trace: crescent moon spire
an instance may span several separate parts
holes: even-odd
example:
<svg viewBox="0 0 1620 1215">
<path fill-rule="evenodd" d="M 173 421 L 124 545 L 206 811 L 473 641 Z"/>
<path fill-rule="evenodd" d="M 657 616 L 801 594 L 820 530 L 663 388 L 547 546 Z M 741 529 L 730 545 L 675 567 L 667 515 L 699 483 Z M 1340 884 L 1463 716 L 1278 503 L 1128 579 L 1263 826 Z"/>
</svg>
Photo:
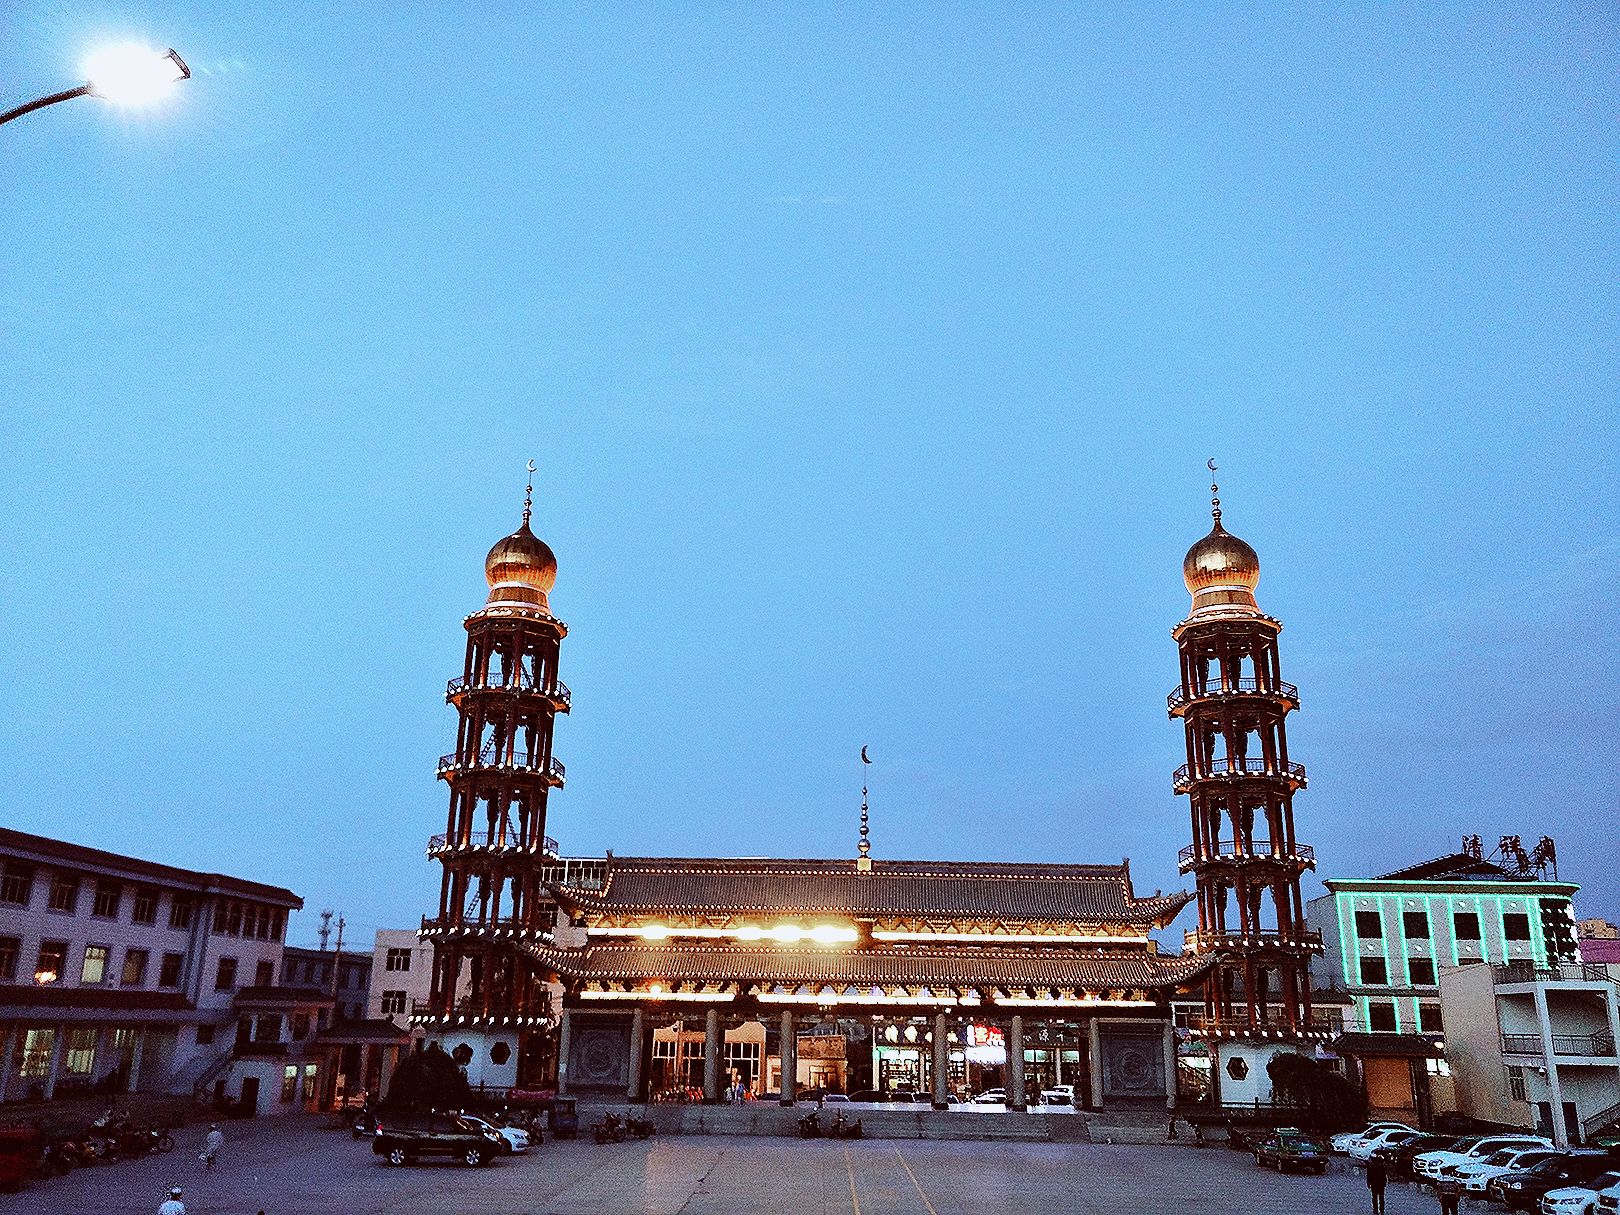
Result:
<svg viewBox="0 0 1620 1215">
<path fill-rule="evenodd" d="M 526 470 L 528 474 L 522 519 L 525 527 L 529 525 L 532 511 L 533 475 L 537 467 L 535 462 L 532 458 L 527 461 Z"/>
<path fill-rule="evenodd" d="M 1212 474 L 1211 492 L 1212 498 L 1212 515 L 1215 525 L 1219 527 L 1222 514 L 1219 496 L 1219 487 Z M 1207 460 L 1206 465 L 1213 475 L 1218 471 L 1216 460 L 1212 457 Z"/>
<path fill-rule="evenodd" d="M 864 768 L 872 763 L 868 754 L 868 747 L 864 744 L 861 749 L 861 759 L 863 764 L 863 781 L 861 795 L 860 821 L 857 866 L 857 871 L 861 873 L 871 872 L 868 793 L 868 788 L 864 773 Z"/>
</svg>

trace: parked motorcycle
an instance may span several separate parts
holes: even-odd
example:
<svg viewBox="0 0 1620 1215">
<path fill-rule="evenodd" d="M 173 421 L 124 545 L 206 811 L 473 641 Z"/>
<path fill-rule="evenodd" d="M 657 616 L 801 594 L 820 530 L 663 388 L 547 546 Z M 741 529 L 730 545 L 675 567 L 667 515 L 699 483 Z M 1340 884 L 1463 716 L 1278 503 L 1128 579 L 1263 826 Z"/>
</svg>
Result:
<svg viewBox="0 0 1620 1215">
<path fill-rule="evenodd" d="M 799 1119 L 798 1130 L 801 1138 L 815 1138 L 822 1137 L 818 1114 L 814 1111 L 810 1111 Z"/>
<path fill-rule="evenodd" d="M 594 1124 L 592 1129 L 595 1140 L 597 1144 L 623 1142 L 625 1134 L 625 1128 L 616 1114 L 607 1113 L 601 1122 Z"/>
<path fill-rule="evenodd" d="M 634 1117 L 628 1117 L 626 1124 L 626 1129 L 631 1136 L 639 1140 L 644 1140 L 654 1136 L 657 1132 L 656 1125 L 650 1120 Z"/>
</svg>

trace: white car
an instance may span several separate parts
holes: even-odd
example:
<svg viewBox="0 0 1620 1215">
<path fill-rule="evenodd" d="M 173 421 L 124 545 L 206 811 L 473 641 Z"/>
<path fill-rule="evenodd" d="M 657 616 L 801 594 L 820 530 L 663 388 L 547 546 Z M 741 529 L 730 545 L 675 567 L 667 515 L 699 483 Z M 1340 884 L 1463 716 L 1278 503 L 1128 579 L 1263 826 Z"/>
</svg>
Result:
<svg viewBox="0 0 1620 1215">
<path fill-rule="evenodd" d="M 1527 1135 L 1510 1135 L 1467 1138 L 1461 1140 L 1450 1150 L 1421 1153 L 1413 1159 L 1413 1174 L 1420 1183 L 1432 1183 L 1439 1179 L 1443 1170 L 1449 1167 L 1481 1163 L 1490 1156 L 1505 1148 L 1551 1148 L 1552 1144 L 1545 1138 Z"/>
<path fill-rule="evenodd" d="M 1597 1200 L 1591 1209 L 1598 1215 L 1612 1215 L 1616 1212 L 1620 1212 L 1620 1176 L 1609 1172 L 1593 1182 L 1593 1188 Z"/>
<path fill-rule="evenodd" d="M 1042 1091 L 1042 1099 L 1044 1103 L 1056 1105 L 1073 1105 L 1075 1093 L 1074 1086 L 1066 1084 L 1056 1084 Z"/>
<path fill-rule="evenodd" d="M 972 1100 L 974 1104 L 1006 1104 L 1006 1090 L 999 1088 L 992 1088 L 981 1093 Z"/>
<path fill-rule="evenodd" d="M 1589 1186 L 1573 1186 L 1550 1190 L 1542 1197 L 1539 1209 L 1542 1215 L 1589 1215 L 1600 1210 L 1598 1203 L 1602 1195 L 1620 1203 L 1620 1199 L 1613 1199 L 1613 1195 L 1620 1194 L 1620 1172 L 1608 1172 L 1594 1179 Z"/>
<path fill-rule="evenodd" d="M 1406 1130 L 1414 1129 L 1396 1122 L 1373 1122 L 1362 1130 L 1337 1134 L 1333 1135 L 1330 1140 L 1330 1146 L 1333 1151 L 1342 1154 L 1347 1153 L 1350 1144 L 1374 1132 L 1393 1129 Z"/>
<path fill-rule="evenodd" d="M 1490 1180 L 1510 1172 L 1529 1168 L 1561 1153 L 1549 1148 L 1531 1148 L 1527 1149 L 1503 1148 L 1480 1162 L 1459 1166 L 1446 1170 L 1445 1175 L 1461 1183 L 1468 1195 L 1486 1194 Z"/>
<path fill-rule="evenodd" d="M 530 1140 L 529 1133 L 520 1127 L 498 1126 L 478 1116 L 463 1114 L 463 1119 L 499 1136 L 505 1143 L 509 1154 L 523 1154 L 528 1151 Z"/>
<path fill-rule="evenodd" d="M 1384 1129 L 1366 1133 L 1349 1144 L 1346 1150 L 1351 1159 L 1364 1163 L 1369 1160 L 1374 1150 L 1380 1147 L 1395 1145 L 1420 1133 L 1409 1128 L 1402 1127 Z"/>
</svg>

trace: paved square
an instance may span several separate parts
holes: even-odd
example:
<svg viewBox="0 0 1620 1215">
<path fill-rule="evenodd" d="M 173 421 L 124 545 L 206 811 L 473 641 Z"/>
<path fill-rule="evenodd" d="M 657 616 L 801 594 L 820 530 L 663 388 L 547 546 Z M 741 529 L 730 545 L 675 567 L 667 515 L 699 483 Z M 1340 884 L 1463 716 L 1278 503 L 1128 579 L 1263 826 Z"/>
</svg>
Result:
<svg viewBox="0 0 1620 1215">
<path fill-rule="evenodd" d="M 181 1128 L 179 1148 L 166 1156 L 88 1169 L 0 1198 L 0 1212 L 18 1215 L 153 1215 L 171 1183 L 185 1186 L 188 1215 L 386 1215 L 749 1215 L 985 1215 L 1058 1212 L 1109 1215 L 1162 1212 L 1178 1215 L 1352 1215 L 1371 1211 L 1361 1176 L 1339 1163 L 1327 1177 L 1285 1176 L 1257 1169 L 1249 1157 L 1218 1148 L 902 1140 L 814 1141 L 763 1138 L 685 1137 L 615 1145 L 548 1141 L 524 1157 L 506 1158 L 480 1170 L 439 1163 L 393 1169 L 378 1162 L 368 1144 L 301 1118 L 229 1125 L 223 1169 L 202 1175 L 195 1150 L 202 1128 Z M 1388 1215 L 1438 1211 L 1429 1194 L 1398 1185 L 1389 1190 Z"/>
</svg>

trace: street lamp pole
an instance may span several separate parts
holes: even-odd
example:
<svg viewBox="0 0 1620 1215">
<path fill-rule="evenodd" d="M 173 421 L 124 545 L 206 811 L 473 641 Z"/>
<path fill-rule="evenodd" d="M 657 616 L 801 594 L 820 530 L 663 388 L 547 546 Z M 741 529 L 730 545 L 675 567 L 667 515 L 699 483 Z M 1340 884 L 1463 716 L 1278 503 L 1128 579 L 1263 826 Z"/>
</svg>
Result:
<svg viewBox="0 0 1620 1215">
<path fill-rule="evenodd" d="M 93 56 L 88 66 L 89 80 L 84 84 L 39 98 L 0 113 L 1 125 L 48 106 L 83 96 L 94 95 L 121 105 L 139 105 L 156 101 L 171 85 L 190 78 L 190 70 L 178 53 L 173 49 L 160 53 L 135 45 L 109 49 Z"/>
</svg>

